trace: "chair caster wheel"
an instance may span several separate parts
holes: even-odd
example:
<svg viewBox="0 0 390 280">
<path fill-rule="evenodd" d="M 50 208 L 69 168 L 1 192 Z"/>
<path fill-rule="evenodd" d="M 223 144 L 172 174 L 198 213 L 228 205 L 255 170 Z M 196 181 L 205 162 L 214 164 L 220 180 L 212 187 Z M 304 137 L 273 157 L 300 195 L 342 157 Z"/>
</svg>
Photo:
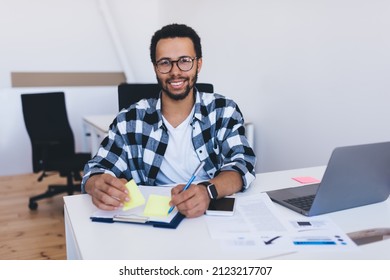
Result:
<svg viewBox="0 0 390 280">
<path fill-rule="evenodd" d="M 37 202 L 29 202 L 28 208 L 29 206 L 30 210 L 35 210 L 39 207 L 38 206 Z"/>
</svg>

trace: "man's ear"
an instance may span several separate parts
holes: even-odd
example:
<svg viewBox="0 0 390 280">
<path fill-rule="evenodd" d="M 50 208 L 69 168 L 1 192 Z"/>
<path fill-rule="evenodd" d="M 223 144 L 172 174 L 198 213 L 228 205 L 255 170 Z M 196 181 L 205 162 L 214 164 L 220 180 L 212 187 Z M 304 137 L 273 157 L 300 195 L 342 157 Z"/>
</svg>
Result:
<svg viewBox="0 0 390 280">
<path fill-rule="evenodd" d="M 199 73 L 202 67 L 202 61 L 203 63 L 202 58 L 198 58 L 200 59 L 197 59 L 197 64 L 198 68 L 197 66 L 197 72 Z"/>
<path fill-rule="evenodd" d="M 158 69 L 157 71 L 157 67 L 153 62 L 153 69 L 156 75 L 157 75 Z"/>
</svg>

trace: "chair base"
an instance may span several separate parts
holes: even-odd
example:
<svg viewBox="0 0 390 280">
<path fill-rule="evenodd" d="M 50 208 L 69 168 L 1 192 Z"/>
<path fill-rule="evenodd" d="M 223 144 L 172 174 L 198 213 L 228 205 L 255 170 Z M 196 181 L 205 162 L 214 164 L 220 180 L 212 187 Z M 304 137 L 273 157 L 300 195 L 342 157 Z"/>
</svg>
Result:
<svg viewBox="0 0 390 280">
<path fill-rule="evenodd" d="M 64 193 L 68 193 L 68 195 L 73 195 L 74 192 L 80 192 L 81 188 L 80 184 L 75 184 L 71 185 L 49 185 L 47 190 L 45 193 L 31 197 L 30 197 L 28 206 L 30 210 L 35 210 L 39 207 L 36 201 L 39 200 L 52 197 L 58 194 Z"/>
</svg>

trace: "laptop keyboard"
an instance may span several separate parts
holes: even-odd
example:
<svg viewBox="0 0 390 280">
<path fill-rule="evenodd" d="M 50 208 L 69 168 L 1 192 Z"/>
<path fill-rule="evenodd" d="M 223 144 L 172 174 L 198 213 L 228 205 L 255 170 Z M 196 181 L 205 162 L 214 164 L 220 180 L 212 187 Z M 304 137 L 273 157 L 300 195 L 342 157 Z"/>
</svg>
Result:
<svg viewBox="0 0 390 280">
<path fill-rule="evenodd" d="M 310 209 L 315 197 L 315 195 L 309 195 L 307 196 L 300 197 L 284 200 L 284 201 L 294 206 L 304 210 L 306 211 L 310 210 Z"/>
</svg>

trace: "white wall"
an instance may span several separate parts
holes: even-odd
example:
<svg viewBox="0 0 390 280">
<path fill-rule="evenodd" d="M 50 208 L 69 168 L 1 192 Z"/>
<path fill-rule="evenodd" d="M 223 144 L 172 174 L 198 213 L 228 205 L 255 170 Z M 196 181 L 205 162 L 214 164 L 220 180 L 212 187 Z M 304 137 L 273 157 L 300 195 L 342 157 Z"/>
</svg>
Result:
<svg viewBox="0 0 390 280">
<path fill-rule="evenodd" d="M 259 158 L 258 171 L 268 171 L 326 164 L 332 150 L 335 146 L 378 141 L 390 140 L 390 130 L 386 128 L 390 116 L 388 106 L 390 99 L 390 35 L 390 2 L 385 0 L 366 1 L 362 0 L 272 0 L 250 0 L 236 1 L 214 0 L 191 1 L 192 5 L 182 6 L 180 0 L 170 1 L 174 9 L 167 5 L 164 11 L 169 19 L 178 19 L 195 27 L 202 36 L 205 53 L 202 79 L 212 81 L 218 91 L 235 99 L 244 113 L 247 120 L 256 123 L 256 153 Z"/>
<path fill-rule="evenodd" d="M 390 131 L 386 125 L 390 117 L 388 108 L 390 83 L 390 35 L 390 2 L 386 0 L 299 0 L 295 1 L 285 0 L 186 0 L 109 0 L 108 2 L 133 71 L 135 82 L 149 82 L 155 80 L 149 57 L 150 38 L 154 31 L 166 23 L 181 22 L 193 26 L 200 34 L 203 42 L 204 64 L 199 81 L 214 83 L 216 91 L 236 100 L 248 121 L 255 123 L 256 131 L 256 153 L 260 159 L 256 171 L 268 171 L 325 164 L 334 146 L 390 140 Z M 9 71 L 118 71 L 122 70 L 106 28 L 97 8 L 97 0 L 54 0 L 0 0 L 0 138 L 0 175 L 31 172 L 27 165 L 19 162 L 30 162 L 29 143 L 17 141 L 22 135 L 26 136 L 23 124 L 11 125 L 10 116 L 21 117 L 19 98 L 10 98 L 11 91 L 21 92 L 17 89 L 10 90 Z M 78 112 L 73 115 L 75 128 L 81 128 L 81 119 L 87 105 L 89 113 L 116 110 L 116 98 L 115 89 L 95 89 L 101 94 L 94 96 L 94 89 L 84 88 L 70 89 L 72 98 L 78 93 L 85 98 L 82 102 L 70 102 L 68 111 Z M 78 129 L 76 137 L 78 143 L 82 143 L 83 137 Z M 90 99 L 95 101 L 93 106 L 88 105 Z"/>
<path fill-rule="evenodd" d="M 68 114 L 75 137 L 77 151 L 88 151 L 88 145 L 84 133 L 82 119 L 83 115 L 104 114 L 112 114 L 117 112 L 117 87 L 79 87 L 11 88 L 11 72 L 37 71 L 48 72 L 52 71 L 91 72 L 123 71 L 106 25 L 103 19 L 98 0 L 37 0 L 33 1 L 25 0 L 0 0 L 0 148 L 0 176 L 32 172 L 31 151 L 29 139 L 24 125 L 21 107 L 20 93 L 36 93 L 50 91 L 64 91 L 67 105 Z M 145 16 L 135 10 L 131 15 L 130 24 L 134 33 L 140 31 L 136 23 Z M 139 2 L 136 7 L 146 10 L 146 3 Z M 149 66 L 150 76 L 153 80 L 152 70 Z M 144 76 L 142 72 L 136 71 L 137 75 Z M 155 18 L 154 13 L 149 13 L 151 18 Z"/>
</svg>

